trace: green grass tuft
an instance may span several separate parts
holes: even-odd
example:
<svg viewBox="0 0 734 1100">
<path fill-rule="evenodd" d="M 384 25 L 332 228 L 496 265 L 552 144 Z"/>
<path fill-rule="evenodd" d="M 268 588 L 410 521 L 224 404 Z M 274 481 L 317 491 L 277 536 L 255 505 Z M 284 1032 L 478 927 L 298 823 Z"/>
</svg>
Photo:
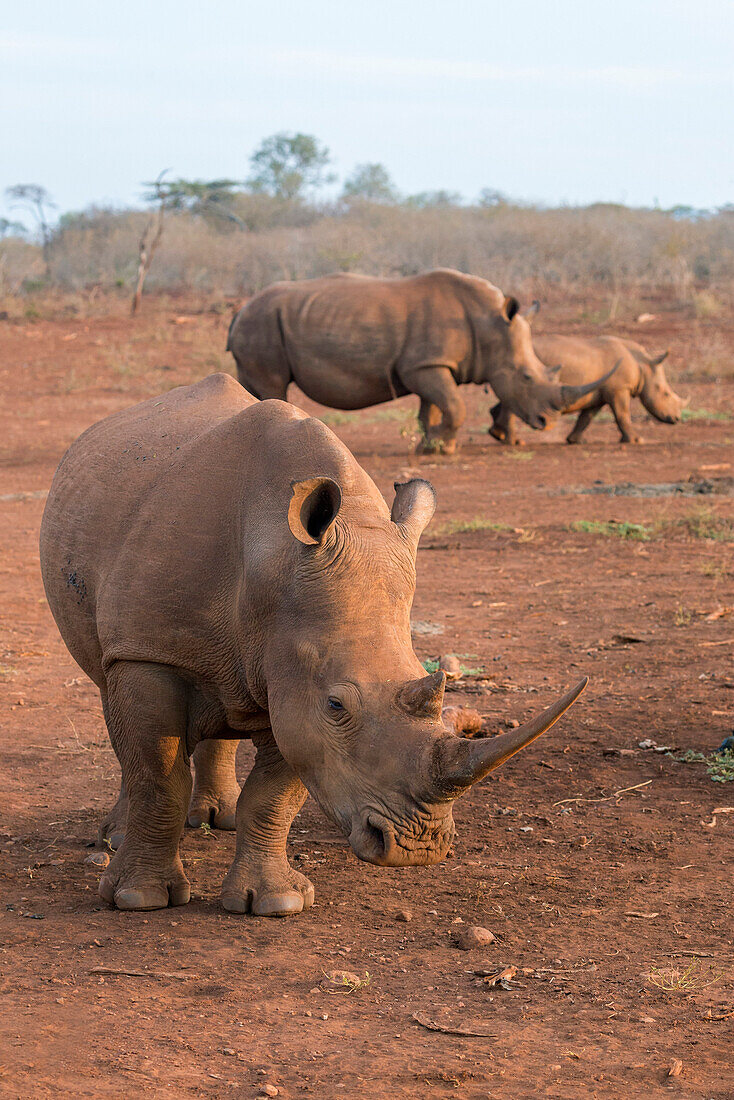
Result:
<svg viewBox="0 0 734 1100">
<path fill-rule="evenodd" d="M 649 541 L 651 534 L 651 529 L 644 525 L 626 521 L 620 522 L 611 520 L 607 521 L 579 520 L 572 523 L 570 529 L 577 532 L 600 535 L 606 537 L 612 537 L 637 541 Z"/>
<path fill-rule="evenodd" d="M 718 421 L 729 422 L 732 418 L 731 414 L 725 411 L 709 411 L 704 409 L 688 408 L 684 408 L 681 412 L 681 421 L 685 422 L 695 420 Z"/>
<path fill-rule="evenodd" d="M 708 755 L 692 750 L 688 750 L 683 755 L 672 757 L 679 762 L 688 763 L 705 763 L 707 773 L 713 782 L 734 782 L 734 751 L 714 752 Z"/>
</svg>

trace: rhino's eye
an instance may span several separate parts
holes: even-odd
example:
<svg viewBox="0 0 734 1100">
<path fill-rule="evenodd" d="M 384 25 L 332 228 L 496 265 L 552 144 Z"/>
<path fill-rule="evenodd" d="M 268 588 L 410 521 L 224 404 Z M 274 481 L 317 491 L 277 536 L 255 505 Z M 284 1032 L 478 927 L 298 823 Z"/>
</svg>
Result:
<svg viewBox="0 0 734 1100">
<path fill-rule="evenodd" d="M 329 696 L 327 702 L 328 707 L 333 713 L 338 714 L 343 713 L 345 709 L 341 701 L 337 698 L 333 696 Z"/>
</svg>

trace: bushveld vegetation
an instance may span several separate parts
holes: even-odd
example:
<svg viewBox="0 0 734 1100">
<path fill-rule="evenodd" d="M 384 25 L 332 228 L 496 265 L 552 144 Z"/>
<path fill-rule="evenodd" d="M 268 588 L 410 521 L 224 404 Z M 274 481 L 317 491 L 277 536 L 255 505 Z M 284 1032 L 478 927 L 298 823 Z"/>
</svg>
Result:
<svg viewBox="0 0 734 1100">
<path fill-rule="evenodd" d="M 583 208 L 546 208 L 518 203 L 487 189 L 471 203 L 443 190 L 401 197 L 382 164 L 359 165 L 344 183 L 339 197 L 324 201 L 322 187 L 331 181 L 328 150 L 307 134 L 279 134 L 265 140 L 251 158 L 252 175 L 246 180 L 164 180 L 148 187 L 145 198 L 150 206 L 164 205 L 166 226 L 146 286 L 169 291 L 193 290 L 212 295 L 239 296 L 249 294 L 276 280 L 306 278 L 337 271 L 403 276 L 440 265 L 487 276 L 507 290 L 540 296 L 552 288 L 599 288 L 609 292 L 611 301 L 622 291 L 666 290 L 674 301 L 687 304 L 700 320 L 715 317 L 734 302 L 734 207 L 715 211 L 635 209 L 604 202 Z M 18 222 L 3 220 L 0 247 L 0 294 L 17 294 L 53 287 L 66 290 L 134 288 L 138 270 L 139 246 L 151 213 L 144 210 L 97 207 L 64 214 L 50 225 L 51 197 L 34 185 L 22 185 L 33 190 L 35 234 L 22 233 Z"/>
</svg>

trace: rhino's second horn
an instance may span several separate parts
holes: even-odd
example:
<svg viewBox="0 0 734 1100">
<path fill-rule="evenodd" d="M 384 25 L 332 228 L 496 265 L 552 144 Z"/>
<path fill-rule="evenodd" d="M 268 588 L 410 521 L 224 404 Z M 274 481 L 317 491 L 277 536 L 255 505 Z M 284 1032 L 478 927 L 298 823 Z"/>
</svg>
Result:
<svg viewBox="0 0 734 1100">
<path fill-rule="evenodd" d="M 398 697 L 399 704 L 410 714 L 416 717 L 437 718 L 441 717 L 446 677 L 445 671 L 438 670 L 423 678 L 408 682 L 400 691 Z"/>
</svg>

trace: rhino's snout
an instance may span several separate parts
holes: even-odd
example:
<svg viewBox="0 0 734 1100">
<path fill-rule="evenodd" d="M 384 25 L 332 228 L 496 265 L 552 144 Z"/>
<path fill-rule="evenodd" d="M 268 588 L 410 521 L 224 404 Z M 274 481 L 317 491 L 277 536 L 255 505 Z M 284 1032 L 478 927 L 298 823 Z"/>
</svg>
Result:
<svg viewBox="0 0 734 1100">
<path fill-rule="evenodd" d="M 407 830 L 395 826 L 392 821 L 376 811 L 371 810 L 355 817 L 349 837 L 350 845 L 359 859 L 379 866 L 399 867 L 429 865 L 440 862 L 446 855 L 454 837 L 454 824 L 450 811 L 444 815 L 440 821 L 432 822 L 417 833 L 413 827 Z"/>
</svg>

